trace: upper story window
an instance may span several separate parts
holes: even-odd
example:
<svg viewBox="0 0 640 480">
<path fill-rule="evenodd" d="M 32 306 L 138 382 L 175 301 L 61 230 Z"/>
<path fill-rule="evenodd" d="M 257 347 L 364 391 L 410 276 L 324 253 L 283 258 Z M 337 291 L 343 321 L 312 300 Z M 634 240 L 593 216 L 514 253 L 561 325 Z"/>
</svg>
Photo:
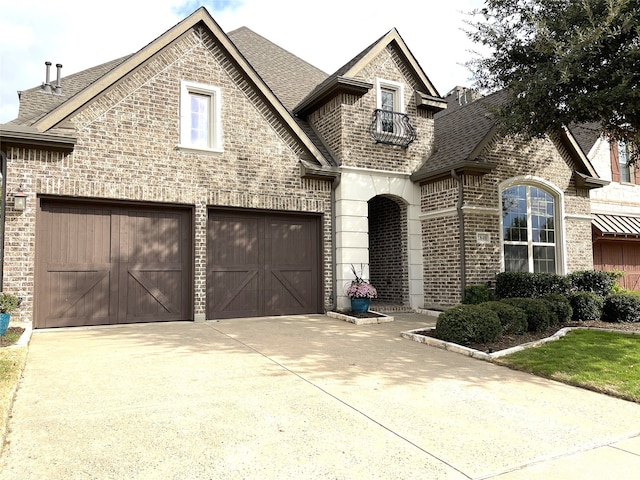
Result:
<svg viewBox="0 0 640 480">
<path fill-rule="evenodd" d="M 558 257 L 558 231 L 556 209 L 556 198 L 548 192 L 538 187 L 530 185 L 515 185 L 503 190 L 501 198 L 502 202 L 502 232 L 504 267 L 505 271 L 512 271 L 546 273 L 557 273 Z"/>
<path fill-rule="evenodd" d="M 377 143 L 396 145 L 407 147 L 416 137 L 415 129 L 410 124 L 409 119 L 404 110 L 404 87 L 401 83 L 388 80 L 376 79 L 376 110 L 374 111 L 373 120 L 370 130 L 371 135 Z"/>
<path fill-rule="evenodd" d="M 640 172 L 638 168 L 627 164 L 632 154 L 631 147 L 632 146 L 622 141 L 612 141 L 610 144 L 610 155 L 612 178 L 613 182 L 640 184 Z"/>
<path fill-rule="evenodd" d="M 380 96 L 381 104 L 380 109 L 382 110 L 381 123 L 381 131 L 388 133 L 393 133 L 394 131 L 392 118 L 392 113 L 396 111 L 396 104 L 398 103 L 396 99 L 397 91 L 383 86 L 380 90 Z"/>
<path fill-rule="evenodd" d="M 620 141 L 618 144 L 618 159 L 619 163 L 620 175 L 620 182 L 625 182 L 630 183 L 632 178 L 631 175 L 631 169 L 628 163 L 628 159 L 630 158 L 628 146 L 625 142 Z"/>
<path fill-rule="evenodd" d="M 214 151 L 222 151 L 221 99 L 220 88 L 192 82 L 181 81 L 180 115 L 180 148 Z"/>
</svg>

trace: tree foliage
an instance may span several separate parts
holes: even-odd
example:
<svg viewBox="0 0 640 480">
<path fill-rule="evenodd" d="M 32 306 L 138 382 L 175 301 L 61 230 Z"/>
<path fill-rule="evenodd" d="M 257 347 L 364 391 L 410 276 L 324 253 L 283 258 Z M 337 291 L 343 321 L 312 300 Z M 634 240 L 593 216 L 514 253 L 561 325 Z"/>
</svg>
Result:
<svg viewBox="0 0 640 480">
<path fill-rule="evenodd" d="M 609 140 L 624 141 L 633 146 L 631 162 L 637 163 L 640 140 L 640 0 L 487 0 L 484 7 L 473 12 L 474 21 L 470 21 L 467 33 L 474 42 L 489 50 L 489 55 L 471 60 L 467 65 L 473 73 L 478 87 L 483 90 L 510 89 L 510 101 L 498 112 L 503 132 L 538 137 L 576 123 L 598 122 Z"/>
</svg>

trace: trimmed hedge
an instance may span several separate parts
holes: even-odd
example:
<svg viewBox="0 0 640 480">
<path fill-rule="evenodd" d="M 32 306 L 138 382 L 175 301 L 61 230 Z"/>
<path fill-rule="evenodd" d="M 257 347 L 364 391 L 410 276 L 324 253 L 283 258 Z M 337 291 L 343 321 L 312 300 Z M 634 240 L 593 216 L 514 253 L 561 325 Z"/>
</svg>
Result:
<svg viewBox="0 0 640 480">
<path fill-rule="evenodd" d="M 465 304 L 479 304 L 490 301 L 494 300 L 494 294 L 492 290 L 488 286 L 484 285 L 471 285 L 465 287 L 464 296 L 462 303 Z"/>
<path fill-rule="evenodd" d="M 439 315 L 436 325 L 435 336 L 442 340 L 466 346 L 476 343 L 481 343 L 492 342 L 498 339 L 502 334 L 502 327 L 499 318 L 492 310 L 481 305 L 460 305 L 445 311 Z"/>
<path fill-rule="evenodd" d="M 519 297 L 515 298 L 508 298 L 501 301 L 521 309 L 525 314 L 527 318 L 527 330 L 530 332 L 544 331 L 551 325 L 552 319 L 552 314 L 545 300 L 534 298 L 526 298 Z"/>
<path fill-rule="evenodd" d="M 605 299 L 602 310 L 602 320 L 606 322 L 640 322 L 640 298 L 638 295 L 621 293 L 622 294 L 612 294 Z"/>
<path fill-rule="evenodd" d="M 571 273 L 567 276 L 570 282 L 573 291 L 592 292 L 604 298 L 612 292 L 612 290 L 616 284 L 616 280 L 621 276 L 618 272 L 603 271 L 597 270 L 584 270 Z"/>
<path fill-rule="evenodd" d="M 516 334 L 520 335 L 525 333 L 528 328 L 527 317 L 524 311 L 519 308 L 504 302 L 498 301 L 492 301 L 481 304 L 482 306 L 490 309 L 496 313 L 499 319 L 503 329 L 503 334 Z"/>
<path fill-rule="evenodd" d="M 547 294 L 567 294 L 570 290 L 571 285 L 569 280 L 566 276 L 544 273 L 516 272 L 503 272 L 496 275 L 496 295 L 499 299 L 512 298 L 536 298 L 541 297 Z"/>
<path fill-rule="evenodd" d="M 598 320 L 601 318 L 603 305 L 604 301 L 602 297 L 592 292 L 576 292 L 569 295 L 569 300 L 573 309 L 572 321 L 583 321 Z"/>
<path fill-rule="evenodd" d="M 547 304 L 552 314 L 551 325 L 555 325 L 567 322 L 572 318 L 573 313 L 573 309 L 569 300 L 565 295 L 557 294 L 548 294 L 541 298 L 548 303 Z"/>
</svg>

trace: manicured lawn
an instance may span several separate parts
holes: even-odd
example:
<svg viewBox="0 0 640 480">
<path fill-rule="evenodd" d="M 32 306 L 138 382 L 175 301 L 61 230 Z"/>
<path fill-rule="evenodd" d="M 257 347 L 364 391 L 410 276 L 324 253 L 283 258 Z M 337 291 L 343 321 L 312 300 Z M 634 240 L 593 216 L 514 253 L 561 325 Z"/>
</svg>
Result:
<svg viewBox="0 0 640 480">
<path fill-rule="evenodd" d="M 13 395 L 24 365 L 27 354 L 27 347 L 18 347 L 16 348 L 8 348 L 0 349 L 0 440 L 2 440 L 6 429 L 6 422 Z"/>
<path fill-rule="evenodd" d="M 636 402 L 640 402 L 640 335 L 632 335 L 590 330 L 574 330 L 555 342 L 548 343 L 536 348 L 530 348 L 498 359 L 496 362 L 537 375 L 608 394 Z"/>
</svg>

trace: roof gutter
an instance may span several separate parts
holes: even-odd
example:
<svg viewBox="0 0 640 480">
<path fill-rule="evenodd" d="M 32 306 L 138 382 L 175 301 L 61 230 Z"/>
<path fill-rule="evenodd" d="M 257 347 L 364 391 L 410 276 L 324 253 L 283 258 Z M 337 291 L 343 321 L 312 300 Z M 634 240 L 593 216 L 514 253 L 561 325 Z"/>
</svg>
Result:
<svg viewBox="0 0 640 480">
<path fill-rule="evenodd" d="M 325 84 L 321 84 L 319 88 L 313 91 L 310 95 L 303 99 L 299 105 L 294 108 L 293 113 L 297 115 L 305 116 L 316 108 L 324 103 L 339 93 L 346 93 L 361 96 L 367 93 L 373 86 L 373 84 L 356 79 L 342 76 L 337 76 L 330 79 Z"/>
<path fill-rule="evenodd" d="M 607 180 L 602 179 L 587 175 L 576 171 L 574 174 L 574 178 L 576 186 L 580 188 L 593 189 L 597 188 L 601 188 L 610 184 L 611 182 Z"/>
<path fill-rule="evenodd" d="M 72 151 L 77 143 L 76 136 L 47 133 L 40 132 L 34 128 L 8 124 L 0 125 L 0 143 L 14 146 L 27 147 L 41 147 L 59 149 L 68 151 Z"/>
<path fill-rule="evenodd" d="M 418 171 L 410 176 L 410 180 L 416 183 L 428 183 L 450 177 L 456 178 L 456 175 L 468 174 L 471 175 L 484 175 L 489 173 L 495 169 L 497 165 L 485 162 L 465 160 L 454 165 L 431 171 Z"/>
<path fill-rule="evenodd" d="M 312 165 L 302 161 L 300 163 L 300 174 L 302 178 L 319 179 L 333 182 L 335 187 L 339 184 L 341 176 L 340 172 L 337 167 L 324 167 Z"/>
</svg>

